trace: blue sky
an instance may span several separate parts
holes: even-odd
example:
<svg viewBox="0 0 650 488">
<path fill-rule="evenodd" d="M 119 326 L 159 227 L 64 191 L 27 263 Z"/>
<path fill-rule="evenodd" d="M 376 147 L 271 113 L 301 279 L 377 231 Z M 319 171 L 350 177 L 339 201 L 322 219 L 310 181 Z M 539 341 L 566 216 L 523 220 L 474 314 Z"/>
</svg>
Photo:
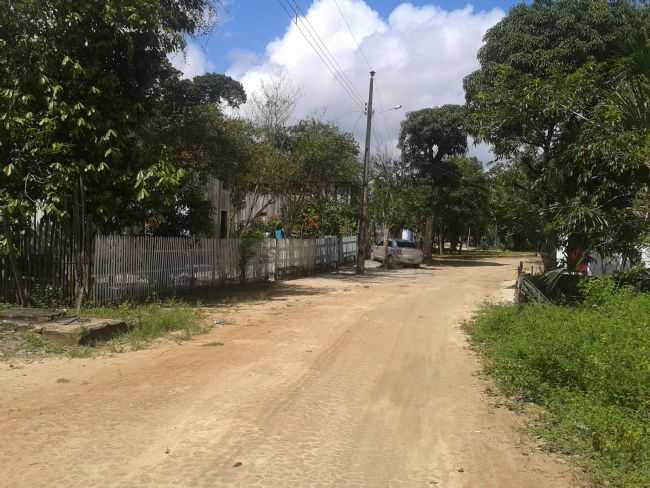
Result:
<svg viewBox="0 0 650 488">
<path fill-rule="evenodd" d="M 208 59 L 217 71 L 222 72 L 226 71 L 230 65 L 231 56 L 239 50 L 248 51 L 263 55 L 266 45 L 275 38 L 283 35 L 287 28 L 288 17 L 276 0 L 229 0 L 225 2 L 223 11 L 225 18 L 212 33 L 199 41 L 200 46 L 205 52 Z M 468 2 L 452 0 L 424 1 L 413 0 L 408 2 L 416 6 L 429 5 L 436 5 L 446 10 L 461 8 L 468 4 L 473 6 L 477 11 L 491 9 L 497 7 L 507 12 L 510 7 L 519 2 L 512 0 L 476 0 Z M 383 17 L 387 17 L 396 6 L 406 2 L 395 0 L 369 0 L 365 2 Z M 297 0 L 305 12 L 311 4 L 312 0 Z"/>
<path fill-rule="evenodd" d="M 185 52 L 172 56 L 172 63 L 188 78 L 210 71 L 226 73 L 241 82 L 250 98 L 260 96 L 264 87 L 282 80 L 285 87 L 299 94 L 293 116 L 295 120 L 311 117 L 329 121 L 354 134 L 359 141 L 363 141 L 363 106 L 367 92 L 369 68 L 376 70 L 375 85 L 376 99 L 374 149 L 395 153 L 400 122 L 409 111 L 451 103 L 464 103 L 463 78 L 478 68 L 477 55 L 485 32 L 502 19 L 516 2 L 512 0 L 476 0 L 469 2 L 446 0 L 414 0 L 407 2 L 396 0 L 223 0 L 222 18 L 216 28 L 206 37 L 189 39 Z M 325 66 L 303 32 L 308 25 L 314 29 L 339 66 L 339 74 Z M 306 15 L 295 26 L 279 3 L 297 1 Z M 472 152 L 485 161 L 490 159 L 489 147 L 475 147 Z M 240 116 L 250 116 L 251 104 L 246 104 L 239 111 Z M 403 106 L 399 111 L 388 110 L 397 105 Z M 348 86 L 341 82 L 340 77 L 347 79 Z M 353 33 L 347 29 L 346 19 Z"/>
</svg>

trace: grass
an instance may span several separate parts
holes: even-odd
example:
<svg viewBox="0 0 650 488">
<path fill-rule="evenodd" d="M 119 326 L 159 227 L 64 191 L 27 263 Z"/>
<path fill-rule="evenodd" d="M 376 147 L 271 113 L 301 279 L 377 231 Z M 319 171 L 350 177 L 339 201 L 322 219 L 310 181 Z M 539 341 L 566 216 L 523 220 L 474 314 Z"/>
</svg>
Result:
<svg viewBox="0 0 650 488">
<path fill-rule="evenodd" d="M 42 335 L 35 333 L 15 333 L 11 332 L 0 335 L 0 360 L 10 360 L 16 358 L 36 358 L 50 355 L 67 356 L 73 358 L 77 358 L 90 357 L 95 350 L 91 347 L 80 345 L 64 345 L 44 339 Z"/>
<path fill-rule="evenodd" d="M 107 351 L 115 353 L 141 349 L 159 337 L 169 335 L 178 341 L 188 340 L 194 335 L 205 331 L 198 308 L 176 301 L 140 305 L 126 304 L 114 307 L 88 308 L 81 311 L 82 316 L 125 320 L 130 326 L 130 330 L 107 341 L 88 345 L 64 345 L 49 341 L 38 333 L 19 333 L 11 331 L 0 331 L 0 360 L 24 359 L 31 360 L 54 355 L 75 358 L 89 357 L 98 352 Z"/>
<path fill-rule="evenodd" d="M 154 303 L 142 305 L 124 304 L 114 307 L 87 308 L 82 311 L 82 315 L 101 318 L 108 318 L 125 320 L 132 327 L 129 331 L 112 339 L 108 343 L 109 350 L 113 352 L 122 352 L 128 349 L 137 350 L 142 348 L 155 339 L 168 334 L 173 334 L 176 340 L 187 340 L 196 334 L 204 332 L 206 328 L 201 322 L 198 310 L 186 304 L 174 300 L 161 303 Z"/>
<path fill-rule="evenodd" d="M 616 289 L 612 280 L 592 280 L 584 291 L 585 301 L 578 307 L 527 305 L 522 307 L 505 305 L 487 306 L 467 328 L 473 343 L 483 356 L 486 371 L 493 376 L 503 391 L 512 398 L 541 405 L 542 413 L 533 428 L 553 450 L 568 454 L 583 467 L 596 485 L 624 488 L 650 487 L 650 294 L 636 294 L 628 289 Z"/>
</svg>

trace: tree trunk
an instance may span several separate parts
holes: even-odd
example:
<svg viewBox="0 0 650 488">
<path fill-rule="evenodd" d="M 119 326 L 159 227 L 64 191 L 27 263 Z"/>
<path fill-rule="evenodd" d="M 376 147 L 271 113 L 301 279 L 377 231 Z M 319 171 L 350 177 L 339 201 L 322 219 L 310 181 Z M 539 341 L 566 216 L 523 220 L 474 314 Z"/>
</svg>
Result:
<svg viewBox="0 0 650 488">
<path fill-rule="evenodd" d="M 388 230 L 389 226 L 385 226 L 383 234 L 384 234 L 383 239 L 384 256 L 383 267 L 386 269 L 390 268 L 389 267 L 388 250 L 388 238 L 389 234 Z"/>
<path fill-rule="evenodd" d="M 5 209 L 3 214 L 5 238 L 7 243 L 9 264 L 10 262 L 11 273 L 13 276 L 16 289 L 16 295 L 20 306 L 27 306 L 30 301 L 27 291 L 23 287 L 22 277 L 18 270 L 12 236 L 9 224 L 9 216 L 7 210 Z"/>
<path fill-rule="evenodd" d="M 75 199 L 73 212 L 72 233 L 72 238 L 74 242 L 75 276 L 76 286 L 75 307 L 78 314 L 80 310 L 87 292 L 87 282 L 89 281 L 86 276 L 89 270 L 86 265 L 86 257 L 85 253 L 86 249 L 85 206 L 84 202 L 85 196 L 83 181 L 81 174 L 78 181 L 78 187 L 74 194 Z"/>
<path fill-rule="evenodd" d="M 426 219 L 424 234 L 423 237 L 423 255 L 425 260 L 431 260 L 432 256 L 433 243 L 432 242 L 434 221 L 433 223 L 433 216 L 431 216 Z"/>
<path fill-rule="evenodd" d="M 445 243 L 444 229 L 442 224 L 440 224 L 439 227 L 439 254 L 442 255 L 444 254 L 444 241 Z"/>
<path fill-rule="evenodd" d="M 541 257 L 543 262 L 544 272 L 548 272 L 557 267 L 557 238 L 554 233 L 546 236 L 540 250 Z"/>
</svg>

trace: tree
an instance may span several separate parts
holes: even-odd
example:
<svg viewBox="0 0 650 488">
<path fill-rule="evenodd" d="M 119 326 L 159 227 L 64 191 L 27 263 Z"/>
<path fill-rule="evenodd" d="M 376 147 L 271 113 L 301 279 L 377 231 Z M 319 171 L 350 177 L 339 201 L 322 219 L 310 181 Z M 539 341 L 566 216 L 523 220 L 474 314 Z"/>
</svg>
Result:
<svg viewBox="0 0 650 488">
<path fill-rule="evenodd" d="M 279 147 L 285 142 L 286 131 L 291 122 L 300 93 L 285 77 L 277 77 L 268 82 L 261 81 L 260 86 L 260 92 L 253 93 L 250 98 L 250 104 L 249 117 L 253 123 L 261 132 L 268 141 Z"/>
<path fill-rule="evenodd" d="M 590 249 L 599 249 L 604 253 L 613 251 L 612 243 L 620 243 L 619 248 L 629 248 L 635 239 L 629 226 L 621 225 L 635 195 L 648 181 L 648 172 L 635 155 L 639 148 L 628 140 L 628 149 L 613 159 L 604 149 L 613 147 L 610 142 L 600 145 L 599 140 L 609 140 L 603 125 L 610 113 L 604 104 L 620 77 L 620 61 L 629 54 L 628 40 L 648 22 L 647 8 L 629 3 L 586 0 L 538 0 L 529 5 L 519 5 L 485 35 L 485 46 L 479 52 L 480 69 L 466 78 L 465 85 L 471 132 L 479 139 L 491 143 L 498 157 L 515 162 L 532 182 L 530 196 L 540 208 L 544 219 L 543 257 L 547 268 L 555 267 L 555 248 L 561 241 L 586 252 Z"/>
<path fill-rule="evenodd" d="M 434 216 L 438 214 L 447 196 L 447 191 L 457 177 L 456 168 L 449 161 L 449 157 L 464 154 L 467 149 L 467 137 L 464 107 L 453 105 L 446 105 L 441 107 L 425 109 L 408 113 L 406 119 L 402 122 L 398 146 L 401 150 L 404 161 L 430 186 L 431 206 L 431 211 L 424 234 L 424 256 L 431 258 L 433 225 Z M 439 229 L 442 224 L 439 218 Z"/>
<path fill-rule="evenodd" d="M 448 162 L 454 167 L 454 171 L 457 176 L 448 190 L 444 199 L 439 205 L 439 213 L 444 231 L 440 235 L 441 240 L 446 236 L 450 242 L 452 251 L 456 250 L 459 244 L 461 251 L 463 242 L 468 239 L 472 231 L 478 236 L 485 230 L 489 221 L 489 197 L 490 193 L 488 185 L 489 181 L 481 163 L 478 159 L 459 156 L 455 156 Z"/>
<path fill-rule="evenodd" d="M 184 47 L 184 36 L 204 31 L 213 16 L 214 6 L 210 0 L 91 0 L 80 2 L 61 0 L 19 0 L 0 10 L 0 159 L 3 171 L 0 177 L 0 202 L 5 218 L 6 242 L 11 253 L 11 235 L 23 230 L 35 214 L 73 224 L 79 238 L 77 244 L 78 270 L 84 270 L 77 280 L 80 293 L 88 289 L 89 266 L 84 256 L 85 245 L 94 228 L 111 229 L 118 224 L 115 216 L 152 194 L 172 196 L 183 178 L 185 171 L 175 166 L 167 146 L 150 147 L 144 144 L 141 130 L 158 100 L 159 84 L 168 68 L 167 55 Z"/>
<path fill-rule="evenodd" d="M 340 233 L 344 227 L 350 232 L 356 217 L 351 205 L 352 190 L 360 184 L 361 167 L 358 160 L 359 150 L 358 144 L 352 134 L 343 132 L 334 125 L 310 119 L 301 121 L 288 129 L 286 146 L 288 165 L 282 170 L 286 173 L 283 190 L 286 202 L 284 211 L 287 226 L 291 232 L 296 231 L 303 235 L 328 235 Z"/>
<path fill-rule="evenodd" d="M 142 147 L 139 131 L 156 101 L 157 85 L 167 66 L 167 54 L 184 47 L 184 35 L 199 32 L 204 26 L 205 13 L 212 12 L 212 4 L 207 0 L 154 1 L 142 0 L 135 2 L 94 0 L 82 2 L 23 0 L 0 12 L 0 113 L 2 117 L 0 156 L 4 171 L 3 187 L 12 190 L 3 194 L 4 205 L 14 207 L 13 201 L 24 197 L 17 189 L 27 187 L 28 194 L 46 213 L 62 217 L 70 214 L 70 200 L 64 196 L 73 194 L 75 186 L 84 185 L 88 208 L 96 225 L 108 224 L 115 210 L 137 199 L 153 188 L 160 192 L 168 183 L 173 189 L 180 174 L 174 170 L 165 147 Z M 154 172 L 158 177 L 146 178 Z"/>
<path fill-rule="evenodd" d="M 543 231 L 544 223 L 541 209 L 530 196 L 532 189 L 532 183 L 527 176 L 525 170 L 516 164 L 497 163 L 488 171 L 490 193 L 489 194 L 489 206 L 491 223 L 495 223 L 495 232 L 498 232 L 498 239 L 506 248 L 520 251 L 538 249 L 543 237 Z"/>
<path fill-rule="evenodd" d="M 228 183 L 236 177 L 251 156 L 252 134 L 242 138 L 240 122 L 225 117 L 222 106 L 236 107 L 246 102 L 246 94 L 241 84 L 225 75 L 210 73 L 187 80 L 181 79 L 178 71 L 170 67 L 161 83 L 160 93 L 150 119 L 141 131 L 145 144 L 151 147 L 167 146 L 174 165 L 185 172 L 173 198 L 159 201 L 149 198 L 142 200 L 133 209 L 135 219 L 146 223 L 147 231 L 158 235 L 212 235 L 214 231 L 211 218 L 211 209 L 203 187 L 210 176 Z"/>
<path fill-rule="evenodd" d="M 383 233 L 384 256 L 388 256 L 388 243 L 392 227 L 398 222 L 400 210 L 404 207 L 398 204 L 402 192 L 407 188 L 407 172 L 400 160 L 395 160 L 386 155 L 381 155 L 372 159 L 369 204 L 370 213 L 374 221 L 381 226 Z M 389 267 L 389 259 L 384 259 L 384 266 Z"/>
</svg>

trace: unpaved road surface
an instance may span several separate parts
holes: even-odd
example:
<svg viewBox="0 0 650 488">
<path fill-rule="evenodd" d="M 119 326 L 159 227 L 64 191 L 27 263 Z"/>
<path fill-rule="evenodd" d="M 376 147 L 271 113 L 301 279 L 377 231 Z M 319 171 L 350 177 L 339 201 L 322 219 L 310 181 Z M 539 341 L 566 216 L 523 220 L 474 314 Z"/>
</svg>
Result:
<svg viewBox="0 0 650 488">
<path fill-rule="evenodd" d="M 276 287 L 269 299 L 210 311 L 212 320 L 224 319 L 227 324 L 184 344 L 161 344 L 147 350 L 94 359 L 52 360 L 10 368 L 6 363 L 0 365 L 0 487 L 398 487 L 547 488 L 576 486 L 569 467 L 535 449 L 518 429 L 522 421 L 511 411 L 495 406 L 477 372 L 479 368 L 475 354 L 469 350 L 460 324 L 485 298 L 502 298 L 514 276 L 517 259 L 494 259 L 420 269 L 370 273 L 365 279 L 340 274 L 297 280 Z"/>
</svg>

